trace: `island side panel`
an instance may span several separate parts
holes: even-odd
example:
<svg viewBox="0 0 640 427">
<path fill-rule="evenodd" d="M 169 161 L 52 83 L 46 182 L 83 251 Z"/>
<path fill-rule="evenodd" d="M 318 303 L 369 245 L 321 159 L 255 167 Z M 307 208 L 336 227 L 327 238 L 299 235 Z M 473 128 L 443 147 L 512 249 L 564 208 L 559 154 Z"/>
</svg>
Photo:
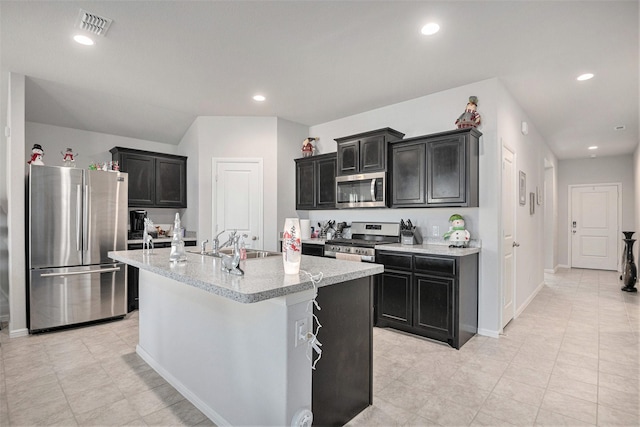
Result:
<svg viewBox="0 0 640 427">
<path fill-rule="evenodd" d="M 212 294 L 142 269 L 140 275 L 139 343 L 137 352 L 175 388 L 218 425 L 290 425 L 294 415 L 299 409 L 311 409 L 311 369 L 305 353 L 306 345 L 295 347 L 294 332 L 296 320 L 309 317 L 306 311 L 308 302 L 313 296 L 313 291 L 302 292 L 253 304 L 243 304 Z"/>
<path fill-rule="evenodd" d="M 312 404 L 314 419 L 313 424 L 321 426 L 342 426 L 367 407 L 372 404 L 373 329 L 373 291 L 374 275 L 334 285 L 319 288 L 317 300 L 322 310 L 315 311 L 322 325 L 317 336 L 322 345 L 322 357 L 313 373 L 313 399 Z"/>
</svg>

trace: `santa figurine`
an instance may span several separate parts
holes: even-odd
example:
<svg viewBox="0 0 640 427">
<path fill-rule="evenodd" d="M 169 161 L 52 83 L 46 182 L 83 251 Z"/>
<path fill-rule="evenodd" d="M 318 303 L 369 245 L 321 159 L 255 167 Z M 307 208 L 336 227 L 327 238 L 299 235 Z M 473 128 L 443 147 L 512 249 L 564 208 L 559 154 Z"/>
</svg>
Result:
<svg viewBox="0 0 640 427">
<path fill-rule="evenodd" d="M 443 237 L 450 242 L 450 247 L 466 247 L 470 239 L 470 234 L 465 228 L 465 224 L 464 220 L 462 216 L 458 214 L 454 214 L 448 219 L 451 224 L 449 231 L 446 232 Z"/>
<path fill-rule="evenodd" d="M 66 148 L 66 152 L 64 153 L 60 152 L 63 156 L 63 158 L 64 166 L 69 167 L 75 167 L 75 161 L 74 157 L 78 154 L 74 154 L 71 148 Z"/>
<path fill-rule="evenodd" d="M 42 147 L 38 144 L 34 144 L 33 148 L 32 149 L 32 153 L 30 159 L 27 163 L 29 164 L 38 165 L 44 165 L 44 164 L 42 160 L 44 153 Z"/>
<path fill-rule="evenodd" d="M 308 157 L 313 155 L 315 150 L 315 148 L 313 144 L 313 142 L 318 140 L 320 138 L 314 137 L 309 137 L 303 141 L 302 152 L 303 157 Z"/>
<path fill-rule="evenodd" d="M 477 111 L 478 99 L 476 96 L 470 96 L 464 112 L 459 116 L 455 123 L 458 129 L 470 128 L 474 128 L 478 127 L 481 123 L 481 117 Z"/>
</svg>

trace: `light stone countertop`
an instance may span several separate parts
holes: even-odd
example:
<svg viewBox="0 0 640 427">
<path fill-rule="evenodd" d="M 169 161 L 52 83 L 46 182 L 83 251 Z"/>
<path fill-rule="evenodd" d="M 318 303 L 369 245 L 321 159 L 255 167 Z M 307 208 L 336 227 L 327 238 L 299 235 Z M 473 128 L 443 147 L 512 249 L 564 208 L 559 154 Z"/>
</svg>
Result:
<svg viewBox="0 0 640 427">
<path fill-rule="evenodd" d="M 242 303 L 253 303 L 311 289 L 313 284 L 309 277 L 301 271 L 305 270 L 312 274 L 323 273 L 323 278 L 318 286 L 322 287 L 381 273 L 385 270 L 380 264 L 356 262 L 303 255 L 299 275 L 285 275 L 281 256 L 245 260 L 240 262 L 240 268 L 245 272 L 245 276 L 235 276 L 221 271 L 221 258 L 187 253 L 187 262 L 178 264 L 169 263 L 170 248 L 154 249 L 152 254 L 147 255 L 144 250 L 112 251 L 107 254 L 113 259 L 147 271 L 155 273 L 220 296 Z"/>
<path fill-rule="evenodd" d="M 458 248 L 449 248 L 449 246 L 445 244 L 424 243 L 420 245 L 405 245 L 399 243 L 393 244 L 376 245 L 375 250 L 385 250 L 401 252 L 407 252 L 417 254 L 439 255 L 454 256 L 465 256 L 481 252 L 479 247 Z"/>
</svg>

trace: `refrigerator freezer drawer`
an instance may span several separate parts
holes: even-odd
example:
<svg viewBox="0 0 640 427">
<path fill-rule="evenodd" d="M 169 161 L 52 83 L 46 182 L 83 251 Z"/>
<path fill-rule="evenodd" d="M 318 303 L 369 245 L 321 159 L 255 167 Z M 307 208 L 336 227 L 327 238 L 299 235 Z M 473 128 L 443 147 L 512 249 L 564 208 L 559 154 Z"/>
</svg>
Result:
<svg viewBox="0 0 640 427">
<path fill-rule="evenodd" d="M 29 328 L 31 332 L 98 320 L 124 316 L 126 312 L 127 283 L 126 278 L 126 265 L 118 263 L 65 268 L 31 270 L 31 277 L 29 289 Z"/>
</svg>

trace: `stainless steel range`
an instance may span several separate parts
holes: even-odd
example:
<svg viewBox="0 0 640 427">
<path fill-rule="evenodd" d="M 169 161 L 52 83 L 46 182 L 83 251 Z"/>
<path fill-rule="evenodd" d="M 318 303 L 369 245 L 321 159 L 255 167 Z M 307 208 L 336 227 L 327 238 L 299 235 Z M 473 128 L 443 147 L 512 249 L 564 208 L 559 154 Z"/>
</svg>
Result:
<svg viewBox="0 0 640 427">
<path fill-rule="evenodd" d="M 396 243 L 400 242 L 400 223 L 372 222 L 353 222 L 351 225 L 351 238 L 339 238 L 326 241 L 324 248 L 324 256 L 334 258 L 339 257 L 337 254 L 349 254 L 355 257 L 360 257 L 360 260 L 366 262 L 375 262 L 375 246 L 381 244 Z"/>
</svg>

